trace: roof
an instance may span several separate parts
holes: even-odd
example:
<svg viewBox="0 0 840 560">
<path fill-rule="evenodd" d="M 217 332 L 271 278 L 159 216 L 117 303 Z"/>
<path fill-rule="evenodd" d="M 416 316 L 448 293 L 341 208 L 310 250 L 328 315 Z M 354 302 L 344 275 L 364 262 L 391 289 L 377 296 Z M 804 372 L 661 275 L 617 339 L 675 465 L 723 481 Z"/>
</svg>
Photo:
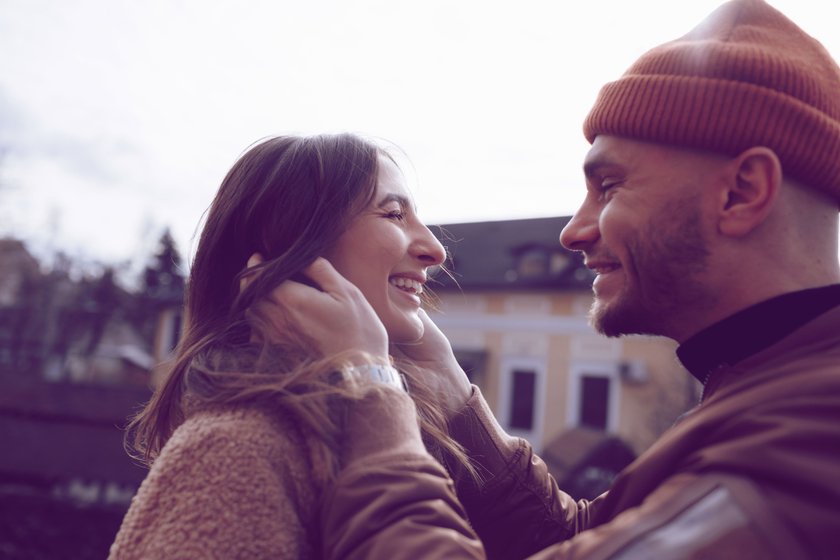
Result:
<svg viewBox="0 0 840 560">
<path fill-rule="evenodd" d="M 453 273 L 454 281 L 443 272 L 437 274 L 432 285 L 433 289 L 441 292 L 460 289 L 501 289 L 538 288 L 568 290 L 589 290 L 594 276 L 584 265 L 580 254 L 566 250 L 559 243 L 559 234 L 571 217 L 548 217 L 540 218 L 436 225 L 429 227 L 446 248 L 450 258 L 445 267 Z"/>
</svg>

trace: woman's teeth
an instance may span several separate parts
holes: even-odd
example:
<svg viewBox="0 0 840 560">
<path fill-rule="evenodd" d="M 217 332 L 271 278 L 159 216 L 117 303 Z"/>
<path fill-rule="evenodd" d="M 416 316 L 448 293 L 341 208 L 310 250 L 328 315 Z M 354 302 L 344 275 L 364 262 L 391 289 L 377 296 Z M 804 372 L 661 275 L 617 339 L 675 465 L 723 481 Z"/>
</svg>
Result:
<svg viewBox="0 0 840 560">
<path fill-rule="evenodd" d="M 398 288 L 418 295 L 422 293 L 423 287 L 421 283 L 413 279 L 402 277 L 393 277 L 388 280 L 391 284 Z"/>
</svg>

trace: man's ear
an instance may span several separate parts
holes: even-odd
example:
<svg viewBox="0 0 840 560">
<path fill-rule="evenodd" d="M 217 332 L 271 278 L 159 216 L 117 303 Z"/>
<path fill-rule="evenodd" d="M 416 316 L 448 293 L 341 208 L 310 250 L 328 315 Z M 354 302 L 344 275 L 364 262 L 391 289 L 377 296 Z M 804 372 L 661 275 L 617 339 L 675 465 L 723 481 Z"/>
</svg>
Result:
<svg viewBox="0 0 840 560">
<path fill-rule="evenodd" d="M 782 182 L 782 168 L 778 157 L 774 151 L 765 147 L 753 147 L 744 151 L 729 162 L 726 178 L 719 202 L 718 212 L 720 232 L 727 236 L 740 237 L 748 234 L 761 224 L 771 212 L 779 195 Z"/>
</svg>

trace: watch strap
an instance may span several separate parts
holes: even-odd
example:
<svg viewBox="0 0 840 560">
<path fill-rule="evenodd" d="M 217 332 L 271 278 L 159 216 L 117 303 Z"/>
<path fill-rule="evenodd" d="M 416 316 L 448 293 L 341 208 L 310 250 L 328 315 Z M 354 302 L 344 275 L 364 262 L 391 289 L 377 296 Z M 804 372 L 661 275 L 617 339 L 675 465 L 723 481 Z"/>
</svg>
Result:
<svg viewBox="0 0 840 560">
<path fill-rule="evenodd" d="M 351 374 L 370 379 L 375 382 L 391 386 L 406 392 L 408 392 L 408 386 L 404 375 L 392 366 L 380 364 L 362 364 L 364 365 L 355 366 L 349 370 Z"/>
</svg>

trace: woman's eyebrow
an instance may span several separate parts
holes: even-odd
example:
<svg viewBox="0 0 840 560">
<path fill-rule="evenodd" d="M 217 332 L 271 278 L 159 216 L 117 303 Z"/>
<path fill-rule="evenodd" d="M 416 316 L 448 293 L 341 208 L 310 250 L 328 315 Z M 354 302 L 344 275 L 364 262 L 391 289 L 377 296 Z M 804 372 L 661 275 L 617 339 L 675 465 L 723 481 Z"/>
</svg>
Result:
<svg viewBox="0 0 840 560">
<path fill-rule="evenodd" d="M 410 200 L 406 197 L 402 195 L 394 193 L 389 193 L 379 201 L 380 202 L 376 205 L 380 208 L 388 204 L 393 202 L 397 202 L 401 207 L 401 208 L 415 210 Z"/>
</svg>

